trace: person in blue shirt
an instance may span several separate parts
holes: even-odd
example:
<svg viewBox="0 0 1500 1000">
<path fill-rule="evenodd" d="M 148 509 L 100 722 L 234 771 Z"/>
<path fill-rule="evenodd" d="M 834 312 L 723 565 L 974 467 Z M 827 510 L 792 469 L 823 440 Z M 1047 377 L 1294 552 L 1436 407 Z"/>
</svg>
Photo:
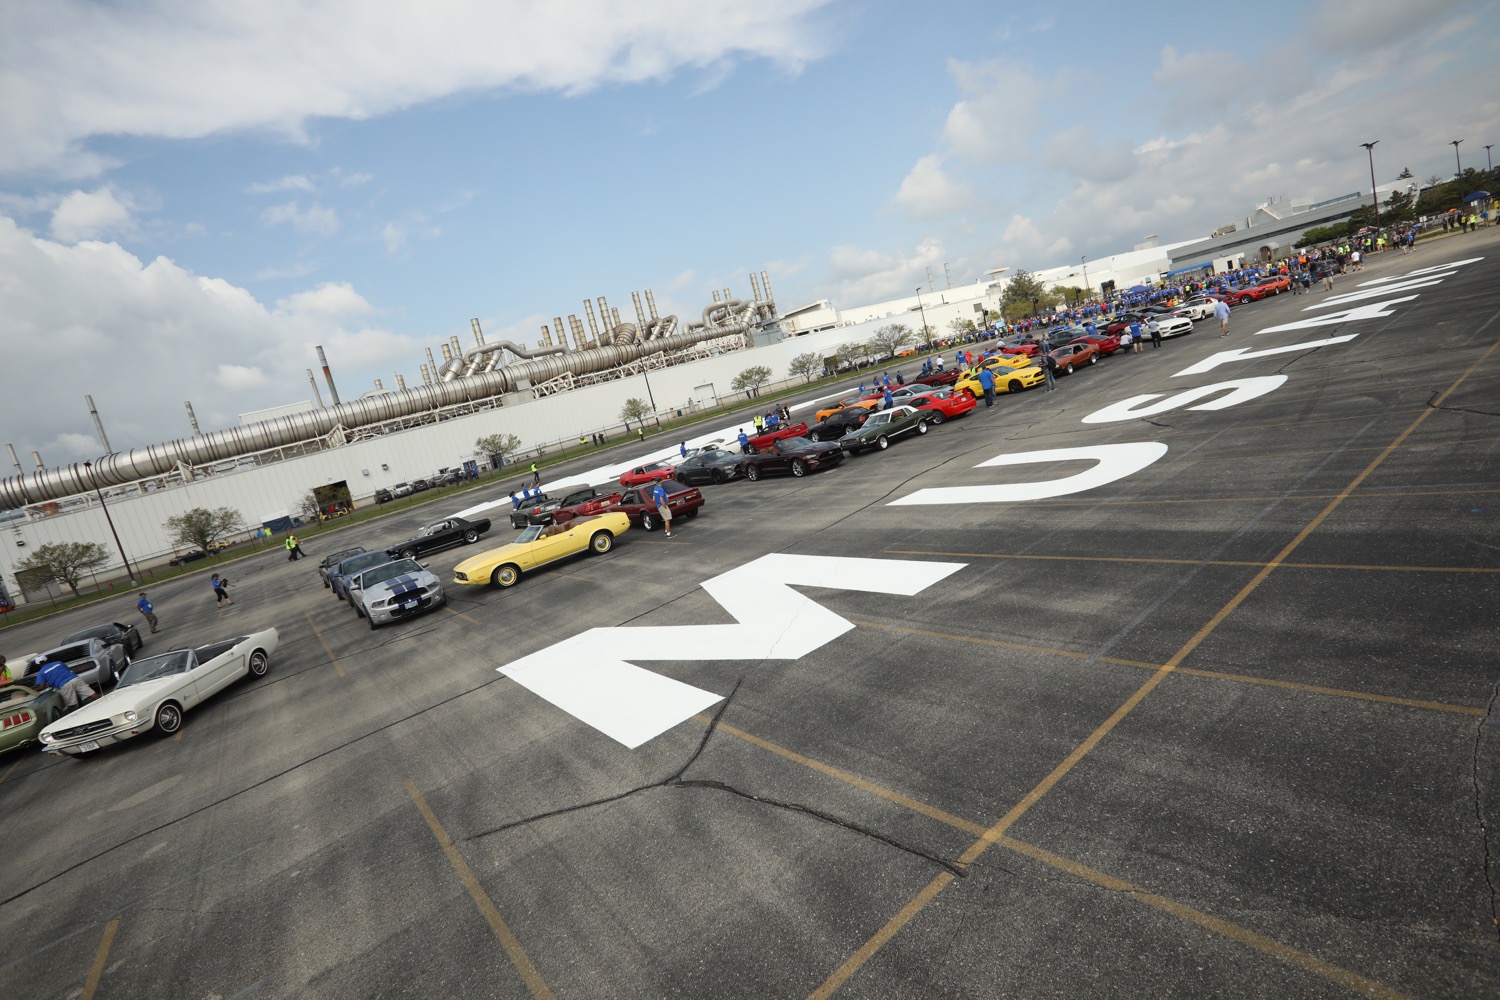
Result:
<svg viewBox="0 0 1500 1000">
<path fill-rule="evenodd" d="M 982 367 L 979 371 L 977 377 L 983 391 L 986 408 L 994 407 L 995 395 L 995 377 L 992 369 L 988 367 Z"/>
<path fill-rule="evenodd" d="M 684 459 L 688 458 L 688 451 L 685 444 L 685 440 L 679 443 L 679 449 L 680 457 Z"/>
<path fill-rule="evenodd" d="M 654 485 L 650 494 L 651 500 L 657 509 L 665 529 L 665 537 L 672 538 L 671 523 L 672 517 L 667 494 L 660 479 Z"/>
<path fill-rule="evenodd" d="M 154 634 L 158 631 L 158 620 L 154 613 L 154 609 L 145 592 L 140 592 L 137 604 L 138 609 L 150 626 L 150 632 Z"/>
<path fill-rule="evenodd" d="M 741 428 L 738 434 L 738 440 L 743 454 L 750 454 L 750 448 L 749 437 Z"/>
<path fill-rule="evenodd" d="M 216 573 L 213 574 L 210 582 L 216 597 L 216 606 L 221 609 L 226 603 L 230 605 L 234 603 L 229 597 L 227 593 L 227 580 Z"/>
<path fill-rule="evenodd" d="M 511 491 L 509 497 L 512 503 L 514 509 L 519 509 L 521 505 L 521 500 L 515 491 Z"/>
<path fill-rule="evenodd" d="M 888 385 L 887 386 L 884 391 L 883 396 L 882 408 L 889 410 L 894 404 L 894 399 L 893 394 Z"/>
<path fill-rule="evenodd" d="M 60 661 L 46 662 L 44 657 L 38 657 L 35 662 L 40 666 L 35 676 L 36 687 L 40 690 L 50 688 L 58 690 L 67 709 L 72 710 L 96 697 L 92 689 L 79 678 Z"/>
</svg>

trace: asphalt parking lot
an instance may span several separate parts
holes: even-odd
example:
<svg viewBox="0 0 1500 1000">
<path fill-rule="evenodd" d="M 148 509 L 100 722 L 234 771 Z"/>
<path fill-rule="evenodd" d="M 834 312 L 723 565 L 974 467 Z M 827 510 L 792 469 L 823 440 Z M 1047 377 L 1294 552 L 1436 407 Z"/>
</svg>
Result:
<svg viewBox="0 0 1500 1000">
<path fill-rule="evenodd" d="M 1116 358 L 818 475 L 704 488 L 708 506 L 669 539 L 633 529 L 610 552 L 535 573 L 509 592 L 451 587 L 448 608 L 374 633 L 318 584 L 315 561 L 260 556 L 232 567 L 235 606 L 216 611 L 205 572 L 152 591 L 162 626 L 146 653 L 275 625 L 283 640 L 267 679 L 239 684 L 191 714 L 177 738 L 136 740 L 81 761 L 30 753 L 0 757 L 0 992 L 13 997 L 828 997 L 1493 996 L 1500 992 L 1500 746 L 1491 717 L 1500 689 L 1500 230 L 1384 255 L 1328 291 L 1237 308 L 1226 339 L 1211 320 L 1154 352 Z M 524 657 L 563 669 L 580 662 L 629 692 L 640 668 L 708 694 L 711 704 L 631 748 L 498 670 Z M 1235 405 L 1084 423 L 1107 404 L 1243 379 Z M 5 652 L 33 650 L 98 618 L 137 619 L 127 600 L 0 632 Z M 322 540 L 320 546 L 387 543 L 463 504 L 423 508 Z M 591 708 L 634 723 L 670 716 L 647 688 Z M 1092 470 L 1079 491 L 1017 501 L 1019 488 Z M 1031 463 L 980 465 L 995 458 L 1062 449 L 1093 450 Z M 471 547 L 426 559 L 445 580 Z M 1232 349 L 1252 354 L 1179 376 Z M 1256 332 L 1330 316 L 1326 325 Z"/>
</svg>

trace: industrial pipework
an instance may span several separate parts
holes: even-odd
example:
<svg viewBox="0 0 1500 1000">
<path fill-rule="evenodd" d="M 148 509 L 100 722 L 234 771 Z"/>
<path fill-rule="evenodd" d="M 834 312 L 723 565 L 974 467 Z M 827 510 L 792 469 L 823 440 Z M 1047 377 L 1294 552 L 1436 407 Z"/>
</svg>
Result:
<svg viewBox="0 0 1500 1000">
<path fill-rule="evenodd" d="M 0 510 L 60 499 L 102 487 L 119 486 L 171 472 L 322 437 L 339 427 L 353 429 L 504 394 L 566 374 L 583 375 L 605 372 L 656 354 L 677 352 L 708 341 L 747 334 L 776 315 L 775 302 L 769 299 L 717 301 L 704 308 L 702 319 L 675 333 L 677 317 L 655 318 L 655 303 L 647 292 L 652 314 L 642 340 L 635 326 L 615 321 L 582 350 L 570 351 L 564 346 L 529 351 L 507 341 L 485 343 L 464 355 L 445 344 L 440 376 L 433 383 L 340 402 L 321 346 L 317 352 L 335 405 L 102 456 L 89 462 L 92 472 L 82 462 L 47 470 L 34 451 L 38 471 L 0 479 Z M 480 371 L 481 363 L 498 359 L 503 348 L 527 360 Z M 770 288 L 762 271 L 760 281 L 768 292 Z"/>
</svg>

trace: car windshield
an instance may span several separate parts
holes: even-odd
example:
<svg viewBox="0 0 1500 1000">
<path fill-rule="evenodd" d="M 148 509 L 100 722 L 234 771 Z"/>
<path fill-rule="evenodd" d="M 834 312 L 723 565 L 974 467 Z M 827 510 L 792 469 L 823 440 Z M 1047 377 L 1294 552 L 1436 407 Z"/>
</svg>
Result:
<svg viewBox="0 0 1500 1000">
<path fill-rule="evenodd" d="M 390 556 L 383 552 L 369 552 L 352 557 L 341 562 L 338 568 L 340 574 L 346 577 L 351 576 L 365 569 L 390 561 Z"/>
<path fill-rule="evenodd" d="M 356 547 L 354 548 L 342 550 L 327 557 L 322 561 L 325 566 L 332 566 L 351 556 L 362 554 L 366 551 L 363 547 Z"/>
<path fill-rule="evenodd" d="M 813 443 L 804 437 L 790 437 L 779 440 L 776 444 L 777 450 L 788 451 L 813 447 Z"/>
<path fill-rule="evenodd" d="M 546 526 L 542 525 L 531 525 L 522 530 L 515 540 L 518 543 L 528 543 L 537 540 L 541 535 Z"/>
<path fill-rule="evenodd" d="M 448 521 L 425 525 L 418 534 L 422 537 L 429 536 L 444 530 L 448 527 Z"/>
<path fill-rule="evenodd" d="M 72 642 L 94 638 L 104 638 L 115 634 L 120 631 L 115 625 L 103 625 L 73 633 L 65 638 L 65 642 Z"/>
<path fill-rule="evenodd" d="M 167 676 L 189 672 L 194 663 L 194 659 L 190 650 L 178 650 L 167 653 L 135 660 L 126 670 L 117 684 L 117 689 Z"/>
<path fill-rule="evenodd" d="M 360 589 L 366 589 L 377 584 L 390 580 L 405 574 L 412 574 L 421 572 L 422 568 L 414 559 L 402 559 L 375 567 L 359 575 Z"/>
<path fill-rule="evenodd" d="M 891 416 L 889 413 L 878 413 L 871 416 L 864 425 L 866 429 L 873 427 L 877 427 L 889 421 Z"/>
</svg>

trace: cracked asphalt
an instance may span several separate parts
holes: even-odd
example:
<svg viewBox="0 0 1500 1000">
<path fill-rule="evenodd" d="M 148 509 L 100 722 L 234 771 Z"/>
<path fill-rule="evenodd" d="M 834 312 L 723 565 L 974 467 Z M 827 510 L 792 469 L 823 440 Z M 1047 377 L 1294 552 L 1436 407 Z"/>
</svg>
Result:
<svg viewBox="0 0 1500 1000">
<path fill-rule="evenodd" d="M 611 553 L 538 572 L 507 593 L 453 588 L 449 608 L 375 633 L 318 585 L 315 564 L 262 555 L 236 564 L 235 606 L 216 612 L 199 576 L 153 590 L 163 629 L 147 652 L 275 624 L 283 643 L 266 680 L 238 685 L 189 715 L 179 739 L 134 741 L 80 762 L 31 753 L 0 756 L 0 993 L 10 997 L 1164 997 L 1494 996 L 1500 993 L 1500 755 L 1494 715 L 1500 696 L 1500 229 L 1384 255 L 1328 293 L 1281 297 L 1237 309 L 1227 340 L 1208 329 L 1102 364 L 812 477 L 706 487 L 707 507 L 670 539 L 633 530 Z M 646 666 L 726 699 L 631 752 L 495 671 L 590 627 L 727 623 L 699 583 L 772 552 L 966 564 L 913 598 L 806 587 L 802 592 L 855 626 L 799 661 L 663 661 Z M 888 506 L 916 489 L 1027 482 L 1079 472 L 1080 464 L 979 468 L 981 461 L 1020 451 L 1159 440 L 1168 454 L 1135 474 L 1084 492 L 1028 502 Z M 1373 281 L 1467 259 L 1386 316 L 1256 337 L 1256 330 L 1338 310 L 1305 308 Z M 1269 394 L 1220 410 L 1180 409 L 1117 423 L 1082 424 L 1082 416 L 1133 396 L 1278 373 L 1288 380 Z M 19 655 L 98 618 L 134 619 L 127 599 L 0 632 L 0 649 Z M 428 507 L 323 539 L 321 547 L 384 544 L 447 510 Z M 1223 350 L 1280 347 L 1354 333 L 1352 341 L 1237 361 L 1194 376 L 1172 375 Z M 472 549 L 430 558 L 442 576 Z"/>
</svg>

